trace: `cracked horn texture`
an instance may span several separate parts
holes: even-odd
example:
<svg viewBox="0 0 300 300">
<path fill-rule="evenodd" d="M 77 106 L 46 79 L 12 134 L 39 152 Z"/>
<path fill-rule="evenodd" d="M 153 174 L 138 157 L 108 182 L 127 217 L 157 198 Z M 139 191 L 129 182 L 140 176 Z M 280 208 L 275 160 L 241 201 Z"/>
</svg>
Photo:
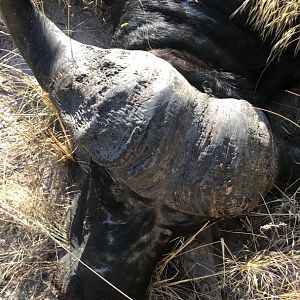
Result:
<svg viewBox="0 0 300 300">
<path fill-rule="evenodd" d="M 181 211 L 198 215 L 215 217 L 240 215 L 248 212 L 255 207 L 263 195 L 269 190 L 276 175 L 277 153 L 266 117 L 246 101 L 233 99 L 217 99 L 200 92 L 191 86 L 171 65 L 149 53 L 141 51 L 129 51 L 117 49 L 105 50 L 76 43 L 72 45 L 72 59 L 66 59 L 54 76 L 50 88 L 50 94 L 60 113 L 63 120 L 71 132 L 77 145 L 85 147 L 96 163 L 107 168 L 115 180 L 124 183 L 141 196 L 155 200 L 158 206 L 163 204 Z"/>
</svg>

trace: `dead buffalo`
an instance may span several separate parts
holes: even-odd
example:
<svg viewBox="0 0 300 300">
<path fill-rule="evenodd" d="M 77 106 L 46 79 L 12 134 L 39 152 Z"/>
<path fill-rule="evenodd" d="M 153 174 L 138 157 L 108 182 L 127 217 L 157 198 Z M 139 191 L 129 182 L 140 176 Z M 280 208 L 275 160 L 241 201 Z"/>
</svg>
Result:
<svg viewBox="0 0 300 300">
<path fill-rule="evenodd" d="M 104 1 L 114 27 L 114 32 L 110 50 L 79 43 L 66 36 L 34 6 L 32 0 L 0 0 L 1 14 L 15 43 L 42 87 L 46 90 L 79 149 L 84 149 L 91 163 L 89 176 L 84 180 L 74 213 L 71 229 L 71 239 L 74 252 L 90 269 L 82 264 L 75 264 L 70 274 L 66 295 L 70 299 L 143 299 L 154 267 L 172 238 L 190 233 L 208 218 L 231 217 L 246 214 L 256 207 L 262 197 L 268 193 L 274 182 L 284 183 L 286 179 L 299 177 L 300 148 L 298 140 L 293 140 L 280 131 L 278 123 L 271 115 L 267 116 L 256 107 L 268 108 L 275 105 L 272 100 L 283 90 L 300 84 L 300 61 L 291 48 L 266 64 L 271 50 L 270 43 L 262 41 L 247 22 L 247 11 L 230 18 L 243 1 L 225 0 L 190 1 L 184 0 L 150 1 Z M 97 273 L 108 281 L 100 280 Z"/>
</svg>

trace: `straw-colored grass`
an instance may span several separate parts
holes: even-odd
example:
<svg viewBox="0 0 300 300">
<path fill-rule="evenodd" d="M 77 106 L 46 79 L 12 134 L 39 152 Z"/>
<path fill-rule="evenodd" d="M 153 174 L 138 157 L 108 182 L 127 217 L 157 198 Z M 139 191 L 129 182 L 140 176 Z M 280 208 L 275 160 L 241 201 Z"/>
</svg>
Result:
<svg viewBox="0 0 300 300">
<path fill-rule="evenodd" d="M 209 277 L 216 277 L 219 281 L 219 285 L 223 290 L 225 299 L 236 300 L 246 300 L 281 299 L 298 300 L 300 296 L 300 189 L 298 181 L 298 189 L 291 195 L 282 193 L 281 197 L 271 197 L 249 216 L 234 222 L 240 223 L 235 230 L 229 231 L 221 228 L 223 221 L 219 220 L 219 234 L 226 233 L 226 237 L 208 244 L 202 244 L 201 248 L 206 247 L 212 251 L 218 264 L 215 272 L 208 275 L 187 278 L 167 275 L 168 266 L 176 265 L 176 260 L 186 253 L 191 250 L 186 251 L 186 247 L 200 234 L 210 226 L 204 226 L 192 237 L 181 240 L 175 249 L 170 253 L 158 264 L 149 289 L 150 300 L 167 300 L 172 299 L 187 300 L 182 294 L 183 288 L 182 284 L 189 282 L 203 282 Z M 215 299 L 207 293 L 206 295 L 195 290 L 190 290 L 189 295 L 193 295 L 197 299 Z M 238 240 L 244 240 L 243 247 L 239 248 L 234 246 Z M 202 257 L 200 257 L 198 263 L 203 264 Z"/>
<path fill-rule="evenodd" d="M 299 220 L 300 205 L 299 207 L 300 185 L 293 195 L 287 195 L 283 193 L 281 197 L 270 199 L 270 203 L 264 203 L 260 209 L 249 218 L 250 222 L 251 237 L 248 243 L 237 253 L 226 255 L 224 264 L 225 284 L 235 298 L 236 299 L 299 299 L 300 291 L 300 233 Z"/>
<path fill-rule="evenodd" d="M 0 294 L 6 299 L 44 299 L 49 294 L 54 294 L 54 289 L 50 282 L 57 284 L 54 277 L 59 264 L 58 257 L 59 248 L 49 236 L 62 242 L 67 242 L 65 229 L 66 211 L 70 203 L 69 199 L 67 180 L 67 171 L 64 165 L 67 160 L 72 159 L 71 142 L 58 120 L 57 115 L 46 96 L 32 76 L 28 76 L 17 69 L 8 65 L 15 53 L 9 53 L 0 60 L 0 167 L 1 173 L 0 190 Z"/>
<path fill-rule="evenodd" d="M 236 13 L 243 10 L 247 10 L 249 13 L 249 21 L 265 40 L 269 38 L 272 40 L 273 46 L 270 59 L 286 50 L 292 44 L 295 50 L 295 54 L 299 52 L 300 46 L 300 26 L 299 22 L 300 14 L 300 0 L 245 0 L 241 7 Z"/>
</svg>

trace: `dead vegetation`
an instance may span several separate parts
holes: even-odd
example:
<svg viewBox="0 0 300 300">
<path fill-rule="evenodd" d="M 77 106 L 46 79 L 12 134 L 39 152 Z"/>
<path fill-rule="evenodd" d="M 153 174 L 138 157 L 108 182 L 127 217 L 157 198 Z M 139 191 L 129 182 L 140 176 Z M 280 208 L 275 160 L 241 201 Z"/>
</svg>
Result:
<svg viewBox="0 0 300 300">
<path fill-rule="evenodd" d="M 72 158 L 71 142 L 58 121 L 56 113 L 45 95 L 34 79 L 8 64 L 13 55 L 17 55 L 12 52 L 3 57 L 0 61 L 0 125 L 1 129 L 0 138 L 0 164 L 1 170 L 0 193 L 0 239 L 0 295 L 5 299 L 44 299 L 48 295 L 54 294 L 53 285 L 51 285 L 59 264 L 59 248 L 54 240 L 66 242 L 67 238 L 65 230 L 66 212 L 70 203 L 67 182 L 67 172 L 63 162 Z"/>
<path fill-rule="evenodd" d="M 35 80 L 12 66 L 10 62 L 18 55 L 14 50 L 1 57 L 0 64 L 0 159 L 1 172 L 0 195 L 0 299 L 55 299 L 60 289 L 59 274 L 62 245 L 67 245 L 67 238 L 65 229 L 66 215 L 72 195 L 67 178 L 66 162 L 72 158 L 72 144 L 55 111 Z M 214 245 L 214 253 L 218 266 L 213 276 L 217 277 L 227 299 L 290 299 L 300 299 L 300 205 L 300 181 L 294 183 L 292 193 L 280 191 L 275 195 L 268 198 L 251 216 L 239 219 L 237 228 L 228 230 L 220 224 L 220 235 L 225 234 Z M 283 14 L 273 12 L 274 8 L 281 7 L 283 2 L 274 0 L 269 10 L 264 9 L 269 1 L 256 0 L 257 6 L 252 7 L 250 18 L 266 39 L 270 35 L 274 36 L 274 51 L 283 51 L 299 35 L 299 25 L 295 24 L 295 11 L 299 15 L 299 0 L 287 1 L 290 5 Z M 187 300 L 178 293 L 178 287 L 187 281 L 194 282 L 204 280 L 206 276 L 194 278 L 173 278 L 168 275 L 167 267 L 185 251 L 187 246 L 199 236 L 207 227 L 202 227 L 197 234 L 187 239 L 181 239 L 175 247 L 158 265 L 149 290 L 150 300 L 172 299 Z M 99 6 L 100 1 L 83 1 L 88 6 Z M 232 246 L 236 239 L 244 241 L 242 248 Z M 253 5 L 253 1 L 245 1 L 243 8 Z M 194 291 L 194 299 L 200 299 L 201 295 Z M 234 237 L 232 241 L 227 241 L 228 234 Z M 287 25 L 279 27 L 280 21 Z M 1 33 L 6 34 L 1 26 Z M 299 37 L 297 44 L 299 50 Z"/>
<path fill-rule="evenodd" d="M 205 293 L 194 290 L 190 287 L 189 295 L 195 298 L 188 298 L 182 294 L 183 285 L 189 282 L 205 282 L 208 277 L 215 277 L 219 283 L 218 288 L 222 289 L 222 299 L 235 300 L 244 300 L 283 299 L 296 300 L 300 298 L 300 248 L 299 211 L 300 189 L 299 182 L 297 182 L 298 187 L 293 194 L 289 195 L 281 191 L 277 191 L 282 196 L 272 195 L 254 212 L 249 216 L 234 220 L 217 220 L 220 239 L 211 243 L 197 247 L 210 247 L 218 266 L 212 274 L 188 278 L 184 276 L 180 277 L 168 275 L 167 267 L 171 265 L 184 254 L 188 252 L 187 248 L 189 244 L 198 238 L 203 232 L 209 228 L 208 224 L 199 230 L 197 234 L 179 242 L 177 247 L 160 262 L 153 277 L 153 281 L 149 289 L 150 300 L 176 299 L 180 300 L 191 299 L 221 299 L 209 292 Z M 203 264 L 203 261 L 198 261 L 197 264 Z"/>
<path fill-rule="evenodd" d="M 250 234 L 249 242 L 241 250 L 236 253 L 231 253 L 229 248 L 225 257 L 224 266 L 224 274 L 225 284 L 232 294 L 238 299 L 299 299 L 300 291 L 300 247 L 299 240 L 300 236 L 299 225 L 299 215 L 300 185 L 297 190 L 290 196 L 282 192 L 280 197 L 270 197 L 269 202 L 264 204 L 248 218 L 247 223 L 249 230 L 243 234 Z"/>
<path fill-rule="evenodd" d="M 264 40 L 270 39 L 273 45 L 272 51 L 270 54 L 270 58 L 279 55 L 286 50 L 290 46 L 294 48 L 295 54 L 299 53 L 300 47 L 300 26 L 299 22 L 300 10 L 300 0 L 250 0 L 246 0 L 236 13 L 238 13 L 243 10 L 247 10 L 249 12 L 249 16 L 248 20 L 261 35 Z"/>
</svg>

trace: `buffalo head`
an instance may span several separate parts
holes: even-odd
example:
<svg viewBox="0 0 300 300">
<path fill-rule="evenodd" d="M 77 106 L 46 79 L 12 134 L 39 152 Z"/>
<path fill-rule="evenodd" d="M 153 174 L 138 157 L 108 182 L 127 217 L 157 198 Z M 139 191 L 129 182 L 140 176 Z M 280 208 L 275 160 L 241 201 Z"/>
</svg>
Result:
<svg viewBox="0 0 300 300">
<path fill-rule="evenodd" d="M 78 147 L 85 149 L 91 162 L 91 171 L 83 186 L 72 228 L 78 255 L 95 272 L 107 279 L 131 297 L 138 300 L 143 296 L 154 266 L 166 245 L 172 237 L 189 231 L 208 217 L 231 217 L 245 214 L 256 207 L 262 196 L 270 190 L 279 168 L 278 151 L 266 116 L 247 101 L 228 97 L 221 98 L 197 89 L 164 59 L 162 50 L 150 52 L 134 50 L 115 49 L 103 49 L 79 43 L 66 36 L 50 21 L 35 8 L 31 0 L 0 0 L 1 14 L 15 43 L 31 68 L 40 84 L 47 92 Z M 120 293 L 81 265 L 75 267 L 75 274 L 70 283 L 69 294 L 72 299 L 121 299 Z M 210 75 L 215 79 L 213 71 Z"/>
</svg>

